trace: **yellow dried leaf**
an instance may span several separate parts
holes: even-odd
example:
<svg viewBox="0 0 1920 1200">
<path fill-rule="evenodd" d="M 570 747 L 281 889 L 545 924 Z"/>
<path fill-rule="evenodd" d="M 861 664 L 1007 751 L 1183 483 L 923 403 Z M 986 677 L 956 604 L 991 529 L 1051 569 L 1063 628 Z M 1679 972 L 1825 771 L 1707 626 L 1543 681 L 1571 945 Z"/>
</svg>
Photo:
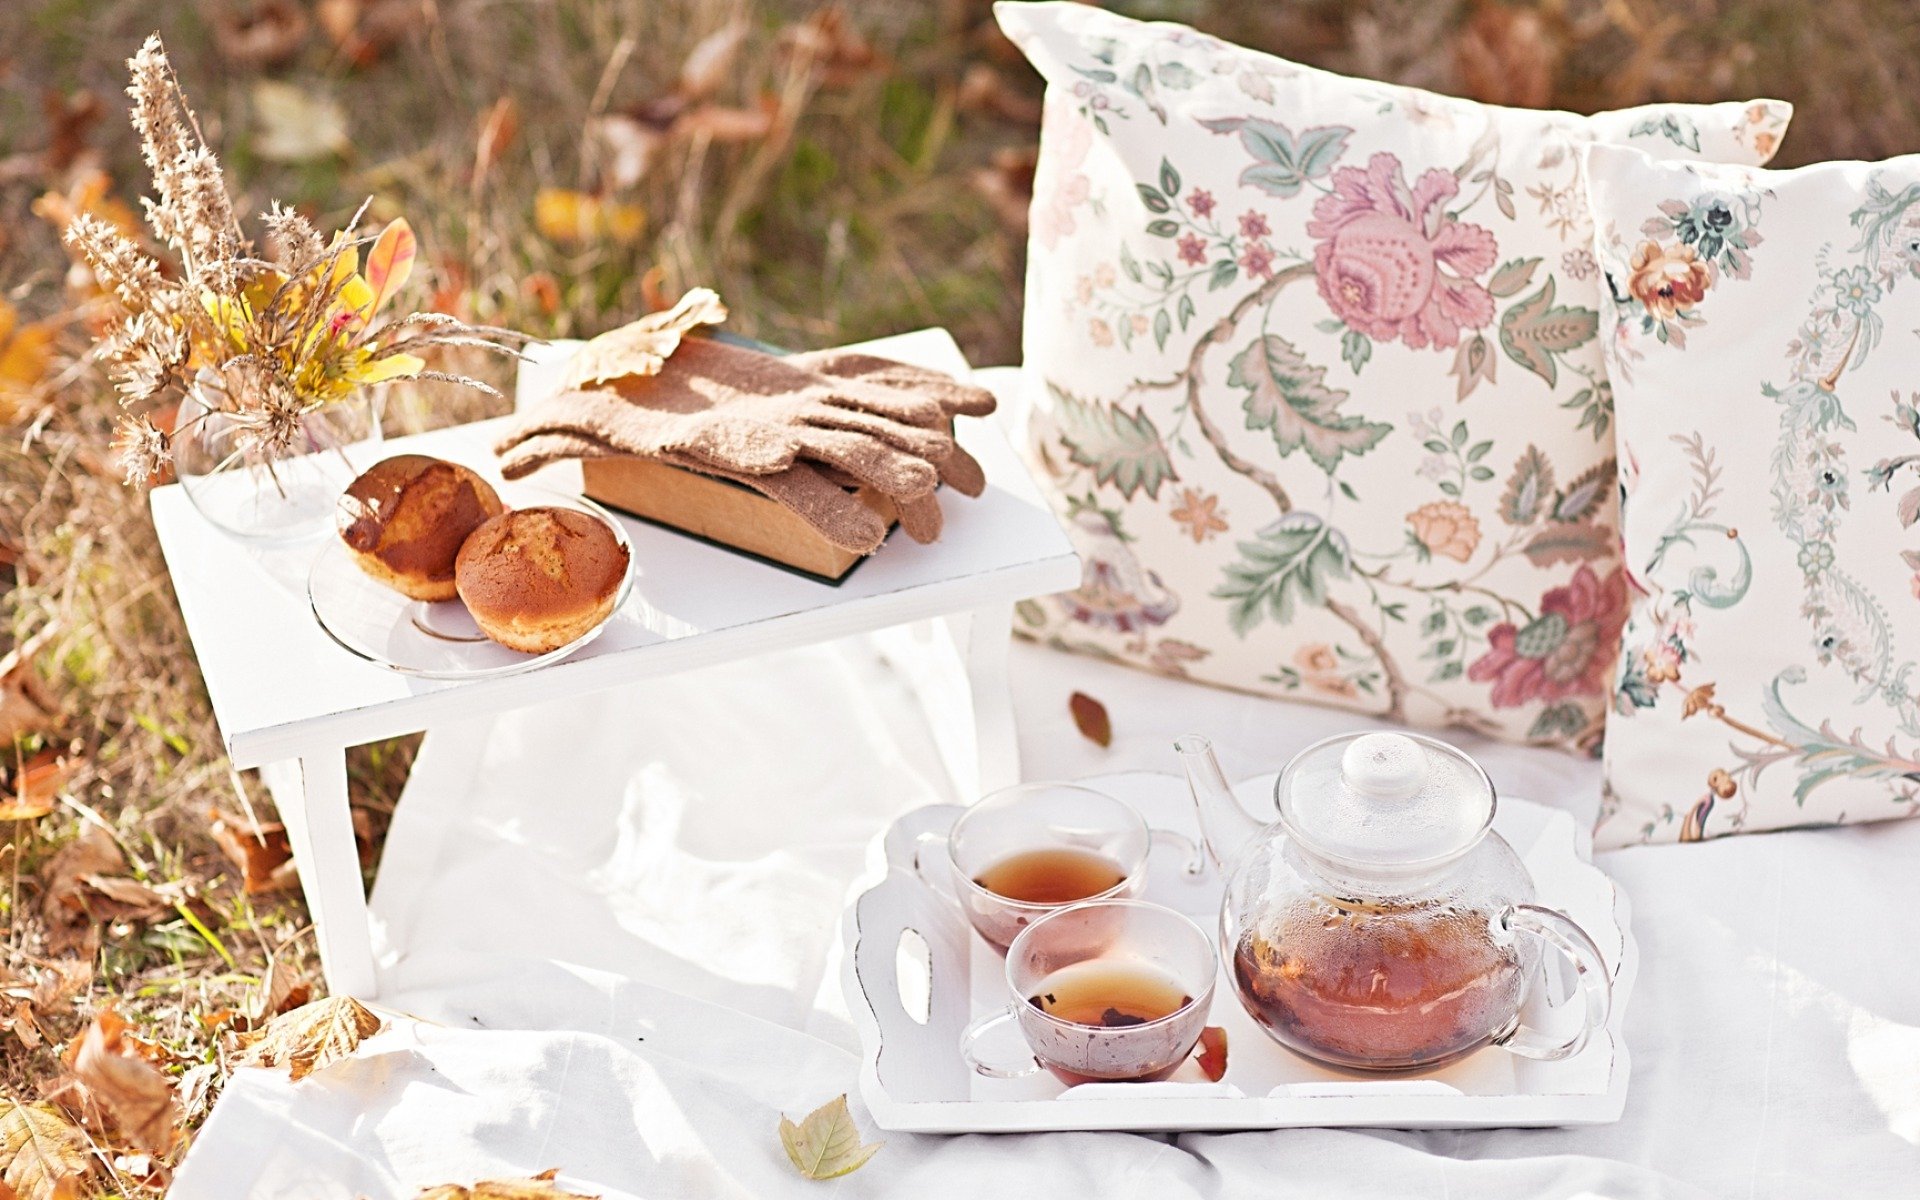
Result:
<svg viewBox="0 0 1920 1200">
<path fill-rule="evenodd" d="M 180 1120 L 171 1083 L 156 1067 L 127 1052 L 126 1023 L 114 1009 L 102 1010 L 84 1033 L 73 1061 L 73 1071 L 90 1093 L 112 1116 L 120 1131 L 136 1146 L 162 1154 L 172 1146 Z"/>
<path fill-rule="evenodd" d="M 480 1181 L 470 1186 L 448 1184 L 422 1189 L 415 1200 L 544 1200 L 555 1197 L 569 1197 L 575 1200 L 599 1200 L 599 1196 L 565 1191 L 553 1182 L 559 1172 L 554 1168 L 525 1179 Z"/>
<path fill-rule="evenodd" d="M 251 90 L 254 124 L 253 152 L 262 158 L 278 162 L 298 163 L 346 153 L 352 148 L 345 111 L 337 101 L 315 89 L 277 80 L 259 80 Z"/>
<path fill-rule="evenodd" d="M 692 288 L 669 310 L 648 314 L 626 325 L 593 338 L 568 362 L 559 382 L 559 390 L 572 390 L 629 377 L 657 374 L 679 344 L 684 334 L 697 326 L 719 324 L 729 315 L 718 295 L 709 288 Z"/>
<path fill-rule="evenodd" d="M 795 1167 L 807 1178 L 818 1180 L 837 1178 L 858 1169 L 871 1159 L 884 1143 L 863 1144 L 848 1108 L 847 1097 L 843 1094 L 812 1112 L 797 1125 L 783 1115 L 778 1128 L 782 1144 Z"/>
<path fill-rule="evenodd" d="M 0 300 L 0 421 L 9 420 L 22 409 L 46 374 L 51 363 L 56 324 L 44 321 L 20 325 L 16 309 Z"/>
<path fill-rule="evenodd" d="M 535 196 L 535 224 L 542 235 L 555 242 L 573 244 L 610 240 L 618 244 L 632 244 L 638 241 L 646 226 L 645 210 L 638 204 L 606 200 L 590 194 L 570 189 L 543 188 Z"/>
<path fill-rule="evenodd" d="M 65 1193 L 68 1183 L 86 1175 L 90 1162 L 84 1137 L 54 1107 L 44 1104 L 25 1104 L 8 1097 L 0 1097 L 0 1179 L 24 1200 L 51 1200 Z"/>
<path fill-rule="evenodd" d="M 268 1067 L 287 1066 L 291 1079 L 296 1081 L 350 1055 L 363 1040 L 382 1029 L 382 1019 L 350 997 L 340 996 L 315 1001 L 270 1020 L 261 1031 L 237 1035 L 243 1049 L 235 1065 Z"/>
</svg>

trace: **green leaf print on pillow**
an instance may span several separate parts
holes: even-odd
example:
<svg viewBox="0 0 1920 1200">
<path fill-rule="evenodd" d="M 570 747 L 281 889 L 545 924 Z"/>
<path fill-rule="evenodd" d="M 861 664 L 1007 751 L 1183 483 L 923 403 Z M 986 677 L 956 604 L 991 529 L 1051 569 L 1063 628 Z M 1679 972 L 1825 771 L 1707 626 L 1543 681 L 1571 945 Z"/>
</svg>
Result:
<svg viewBox="0 0 1920 1200">
<path fill-rule="evenodd" d="M 1167 448 L 1150 418 L 1139 408 L 1130 414 L 1118 405 L 1104 406 L 1076 397 L 1049 382 L 1048 389 L 1055 402 L 1061 437 L 1074 464 L 1093 469 L 1097 483 L 1114 486 L 1126 498 L 1141 492 L 1155 498 L 1162 483 L 1178 479 Z"/>
<path fill-rule="evenodd" d="M 1269 429 L 1282 456 L 1303 447 L 1310 459 L 1325 471 L 1332 474 L 1344 455 L 1363 453 L 1377 445 L 1393 426 L 1339 414 L 1337 410 L 1348 398 L 1347 392 L 1325 386 L 1325 369 L 1308 363 L 1298 349 L 1277 335 L 1267 334 L 1249 345 L 1231 360 L 1227 384 L 1250 391 L 1244 404 L 1248 429 Z"/>
<path fill-rule="evenodd" d="M 1500 321 L 1500 342 L 1507 355 L 1520 365 L 1543 379 L 1551 387 L 1557 384 L 1556 356 L 1584 345 L 1594 337 L 1598 326 L 1598 312 L 1585 307 L 1554 306 L 1556 290 L 1554 279 L 1549 276 L 1538 291 L 1509 308 Z"/>
<path fill-rule="evenodd" d="M 1318 606 L 1327 602 L 1326 580 L 1348 576 L 1348 553 L 1344 539 L 1318 516 L 1293 512 L 1261 530 L 1256 540 L 1238 544 L 1243 560 L 1226 566 L 1226 580 L 1210 594 L 1215 598 L 1233 601 L 1228 618 L 1234 631 L 1243 637 L 1266 616 L 1283 625 L 1291 621 L 1298 605 Z"/>
</svg>

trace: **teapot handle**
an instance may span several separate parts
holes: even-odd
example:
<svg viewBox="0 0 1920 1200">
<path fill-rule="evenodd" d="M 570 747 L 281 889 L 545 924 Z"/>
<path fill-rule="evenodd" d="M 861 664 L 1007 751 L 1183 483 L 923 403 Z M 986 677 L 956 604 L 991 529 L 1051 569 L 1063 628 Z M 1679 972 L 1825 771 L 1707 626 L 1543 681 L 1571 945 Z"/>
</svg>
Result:
<svg viewBox="0 0 1920 1200">
<path fill-rule="evenodd" d="M 1532 904 L 1516 904 L 1501 917 L 1502 923 L 1515 933 L 1533 936 L 1566 958 L 1575 971 L 1584 1007 L 1582 1026 L 1568 1038 L 1556 1039 L 1525 1025 L 1518 1025 L 1504 1037 L 1496 1038 L 1494 1044 L 1523 1057 L 1545 1060 L 1560 1060 L 1581 1052 L 1594 1032 L 1604 1027 L 1609 1015 L 1611 1000 L 1611 974 L 1603 956 L 1589 935 L 1569 917 L 1556 910 Z"/>
</svg>

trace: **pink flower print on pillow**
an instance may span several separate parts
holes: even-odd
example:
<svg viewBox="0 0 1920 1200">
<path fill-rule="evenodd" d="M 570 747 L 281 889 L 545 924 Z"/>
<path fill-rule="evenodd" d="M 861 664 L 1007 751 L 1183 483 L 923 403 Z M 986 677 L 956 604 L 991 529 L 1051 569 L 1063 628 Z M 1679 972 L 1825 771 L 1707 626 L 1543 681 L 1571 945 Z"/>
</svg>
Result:
<svg viewBox="0 0 1920 1200">
<path fill-rule="evenodd" d="M 1374 153 L 1365 169 L 1344 166 L 1332 174 L 1333 189 L 1316 201 L 1307 234 L 1320 241 L 1313 254 L 1319 294 L 1345 325 L 1377 340 L 1400 340 L 1412 348 L 1456 346 L 1463 330 L 1484 327 L 1494 318 L 1493 296 L 1471 277 L 1492 269 L 1498 253 L 1493 233 L 1484 227 L 1459 221 L 1445 212 L 1445 202 L 1458 194 L 1458 182 L 1451 171 L 1428 169 L 1409 190 L 1399 160 L 1389 152 Z"/>
<path fill-rule="evenodd" d="M 1060 241 L 1076 232 L 1075 210 L 1087 202 L 1091 192 L 1090 178 L 1082 169 L 1093 144 L 1094 128 L 1085 118 L 1070 109 L 1048 109 L 1045 133 L 1057 138 L 1058 156 L 1043 156 L 1036 174 L 1031 219 L 1034 234 L 1049 251 L 1055 249 Z"/>
</svg>

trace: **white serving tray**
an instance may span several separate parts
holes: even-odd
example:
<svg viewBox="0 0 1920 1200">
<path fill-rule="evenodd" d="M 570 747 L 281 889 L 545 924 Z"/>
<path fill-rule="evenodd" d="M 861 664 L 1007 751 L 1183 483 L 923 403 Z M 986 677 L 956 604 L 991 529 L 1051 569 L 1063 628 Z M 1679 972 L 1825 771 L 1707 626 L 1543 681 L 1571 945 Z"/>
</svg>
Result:
<svg viewBox="0 0 1920 1200">
<path fill-rule="evenodd" d="M 1208 1022 L 1228 1031 L 1230 1052 L 1225 1079 L 1209 1084 L 1192 1061 L 1165 1083 L 1063 1085 L 1048 1073 L 1008 1080 L 980 1077 L 961 1060 L 957 1043 L 968 1022 L 1005 1004 L 1004 960 L 975 935 L 954 903 L 924 884 L 912 868 L 917 837 L 947 830 L 963 809 L 949 805 L 923 807 L 898 819 L 875 844 L 869 875 L 844 918 L 844 989 L 862 1041 L 861 1093 L 875 1123 L 883 1130 L 950 1133 L 1079 1130 L 1187 1131 L 1326 1126 L 1441 1128 L 1579 1125 L 1615 1122 L 1624 1106 L 1629 1064 L 1621 1028 L 1639 957 L 1628 928 L 1628 900 L 1590 859 L 1590 836 L 1562 811 L 1502 797 L 1493 827 L 1510 842 L 1536 880 L 1540 903 L 1565 910 L 1591 934 L 1613 971 L 1613 1001 L 1608 1027 L 1575 1056 L 1556 1062 L 1526 1060 L 1491 1047 L 1434 1071 L 1367 1078 L 1318 1066 L 1274 1044 L 1240 1008 L 1222 970 Z M 1152 827 L 1198 836 L 1197 824 L 1184 780 L 1156 773 L 1128 773 L 1082 781 L 1136 806 Z M 1223 881 L 1213 870 L 1190 877 L 1173 848 L 1157 843 L 1149 869 L 1148 898 L 1184 911 L 1214 932 Z M 1566 1005 L 1564 970 L 1553 986 L 1536 988 L 1525 1019 L 1557 1029 L 1578 1018 L 1578 1005 Z M 1250 813 L 1270 813 L 1273 775 L 1244 782 L 1235 789 Z"/>
</svg>

